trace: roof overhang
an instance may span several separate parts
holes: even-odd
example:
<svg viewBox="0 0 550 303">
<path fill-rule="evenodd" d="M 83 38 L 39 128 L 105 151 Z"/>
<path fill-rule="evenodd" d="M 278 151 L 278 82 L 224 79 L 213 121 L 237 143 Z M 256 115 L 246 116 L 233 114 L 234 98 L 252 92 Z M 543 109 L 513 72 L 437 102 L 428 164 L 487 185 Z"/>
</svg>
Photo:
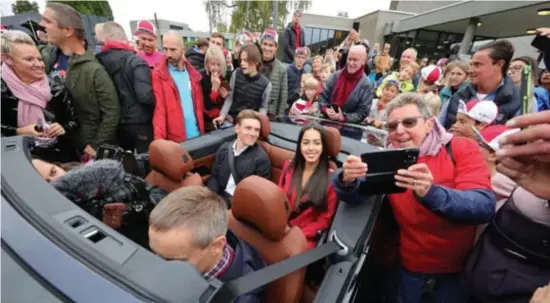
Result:
<svg viewBox="0 0 550 303">
<path fill-rule="evenodd" d="M 464 33 L 469 24 L 470 18 L 478 17 L 481 25 L 476 28 L 475 35 L 480 36 L 499 38 L 503 38 L 526 35 L 526 30 L 546 26 L 548 26 L 550 17 L 546 16 L 539 16 L 536 12 L 540 9 L 546 9 L 550 8 L 550 1 L 463 1 L 430 11 L 414 16 L 402 19 L 393 23 L 392 28 L 392 32 L 397 33 L 407 32 L 411 30 L 421 29 L 448 32 L 461 34 Z"/>
</svg>

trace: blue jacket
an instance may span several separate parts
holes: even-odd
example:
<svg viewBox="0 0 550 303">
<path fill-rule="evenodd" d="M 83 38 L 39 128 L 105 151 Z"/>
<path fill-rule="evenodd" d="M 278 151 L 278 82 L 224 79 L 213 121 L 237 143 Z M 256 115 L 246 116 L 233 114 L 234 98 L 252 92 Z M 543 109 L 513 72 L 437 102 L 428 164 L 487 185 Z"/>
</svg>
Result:
<svg viewBox="0 0 550 303">
<path fill-rule="evenodd" d="M 228 282 L 246 275 L 250 273 L 263 268 L 266 266 L 264 261 L 257 250 L 239 238 L 232 232 L 229 229 L 226 234 L 227 242 L 234 250 L 235 254 L 232 264 L 218 279 L 223 282 Z M 262 303 L 265 299 L 265 289 L 262 287 L 239 297 L 233 302 L 237 303 Z"/>
<path fill-rule="evenodd" d="M 498 107 L 499 110 L 495 124 L 503 124 L 507 121 L 516 116 L 521 108 L 521 101 L 520 90 L 507 75 L 503 80 L 501 85 L 494 92 L 495 96 L 493 100 Z M 476 88 L 473 84 L 467 85 L 467 87 L 456 93 L 450 98 L 443 126 L 448 130 L 455 122 L 460 99 L 467 102 L 476 97 Z"/>
<path fill-rule="evenodd" d="M 440 95 L 440 99 L 442 104 L 440 113 L 439 118 L 440 121 L 442 125 L 445 125 L 445 121 L 450 100 L 453 95 L 451 88 L 447 87 L 446 87 L 441 90 Z M 461 91 L 467 87 L 469 86 L 469 82 L 465 80 L 465 82 L 461 84 L 457 91 L 456 90 L 455 94 Z"/>
<path fill-rule="evenodd" d="M 550 96 L 549 91 L 548 91 L 542 87 L 535 87 L 534 91 L 537 104 L 537 111 L 539 111 L 550 110 Z"/>
<path fill-rule="evenodd" d="M 349 96 L 342 109 L 347 122 L 352 123 L 358 123 L 364 120 L 369 114 L 374 94 L 373 88 L 367 76 L 364 73 L 363 76 Z M 332 103 L 332 96 L 334 87 L 337 79 L 341 72 L 339 71 L 331 75 L 327 82 L 323 91 L 319 97 L 319 101 L 320 108 L 329 107 Z"/>
</svg>

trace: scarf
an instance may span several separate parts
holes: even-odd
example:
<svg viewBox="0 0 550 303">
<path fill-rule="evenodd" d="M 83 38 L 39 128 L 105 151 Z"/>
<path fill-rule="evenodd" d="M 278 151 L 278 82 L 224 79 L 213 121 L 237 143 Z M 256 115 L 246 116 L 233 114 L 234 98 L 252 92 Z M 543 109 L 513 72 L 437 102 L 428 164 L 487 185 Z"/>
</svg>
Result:
<svg viewBox="0 0 550 303">
<path fill-rule="evenodd" d="M 344 105 L 357 84 L 360 81 L 364 74 L 364 67 L 362 66 L 353 74 L 349 74 L 347 69 L 348 68 L 344 67 L 336 80 L 332 97 L 332 104 L 336 104 L 343 108 Z"/>
<path fill-rule="evenodd" d="M 426 137 L 423 141 L 420 147 L 420 156 L 433 156 L 437 155 L 443 146 L 450 142 L 454 135 L 450 133 L 445 130 L 445 129 L 436 118 L 432 118 L 433 123 L 434 121 L 434 126 L 430 133 Z M 392 149 L 393 147 L 387 136 L 385 147 Z"/>
<path fill-rule="evenodd" d="M 51 98 L 52 98 L 47 77 L 45 75 L 42 79 L 29 84 L 23 83 L 15 73 L 11 67 L 6 64 L 2 64 L 1 68 L 2 72 L 2 78 L 5 82 L 15 97 L 19 100 L 17 110 L 17 127 L 24 127 L 28 125 L 37 123 L 41 120 L 44 121 L 44 115 L 43 111 Z"/>
<path fill-rule="evenodd" d="M 135 49 L 130 45 L 126 43 L 118 41 L 112 40 L 107 40 L 105 44 L 102 47 L 102 51 L 106 51 L 112 49 L 127 50 L 131 51 L 135 53 Z"/>
<path fill-rule="evenodd" d="M 263 60 L 260 69 L 260 73 L 269 79 L 272 72 L 274 66 L 275 56 L 272 60 L 264 61 Z"/>
</svg>

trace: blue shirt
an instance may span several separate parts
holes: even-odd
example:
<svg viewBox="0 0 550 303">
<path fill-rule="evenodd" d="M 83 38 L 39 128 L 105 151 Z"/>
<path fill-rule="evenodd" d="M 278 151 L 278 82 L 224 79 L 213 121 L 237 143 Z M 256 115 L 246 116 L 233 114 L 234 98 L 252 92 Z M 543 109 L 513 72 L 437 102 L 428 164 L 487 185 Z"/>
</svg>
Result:
<svg viewBox="0 0 550 303">
<path fill-rule="evenodd" d="M 186 139 L 191 139 L 200 136 L 200 132 L 197 123 L 191 91 L 191 84 L 189 75 L 186 69 L 180 71 L 173 65 L 169 64 L 168 69 L 172 78 L 174 81 L 177 88 L 180 99 L 186 134 Z"/>
</svg>

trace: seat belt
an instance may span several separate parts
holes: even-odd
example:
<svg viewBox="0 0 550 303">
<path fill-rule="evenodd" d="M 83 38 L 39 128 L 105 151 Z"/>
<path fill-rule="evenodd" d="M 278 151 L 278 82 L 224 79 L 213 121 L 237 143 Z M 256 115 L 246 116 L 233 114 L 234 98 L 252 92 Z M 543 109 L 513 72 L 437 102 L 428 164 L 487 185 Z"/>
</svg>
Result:
<svg viewBox="0 0 550 303">
<path fill-rule="evenodd" d="M 236 186 L 240 181 L 240 178 L 235 168 L 234 150 L 233 149 L 232 144 L 228 146 L 228 159 L 230 170 L 234 180 Z"/>
<path fill-rule="evenodd" d="M 224 284 L 209 302 L 212 303 L 223 303 L 230 302 L 239 297 L 263 286 L 317 261 L 343 249 L 343 248 L 333 241 L 331 241 L 322 245 L 290 258 L 250 273 L 244 276 L 231 281 Z"/>
</svg>

